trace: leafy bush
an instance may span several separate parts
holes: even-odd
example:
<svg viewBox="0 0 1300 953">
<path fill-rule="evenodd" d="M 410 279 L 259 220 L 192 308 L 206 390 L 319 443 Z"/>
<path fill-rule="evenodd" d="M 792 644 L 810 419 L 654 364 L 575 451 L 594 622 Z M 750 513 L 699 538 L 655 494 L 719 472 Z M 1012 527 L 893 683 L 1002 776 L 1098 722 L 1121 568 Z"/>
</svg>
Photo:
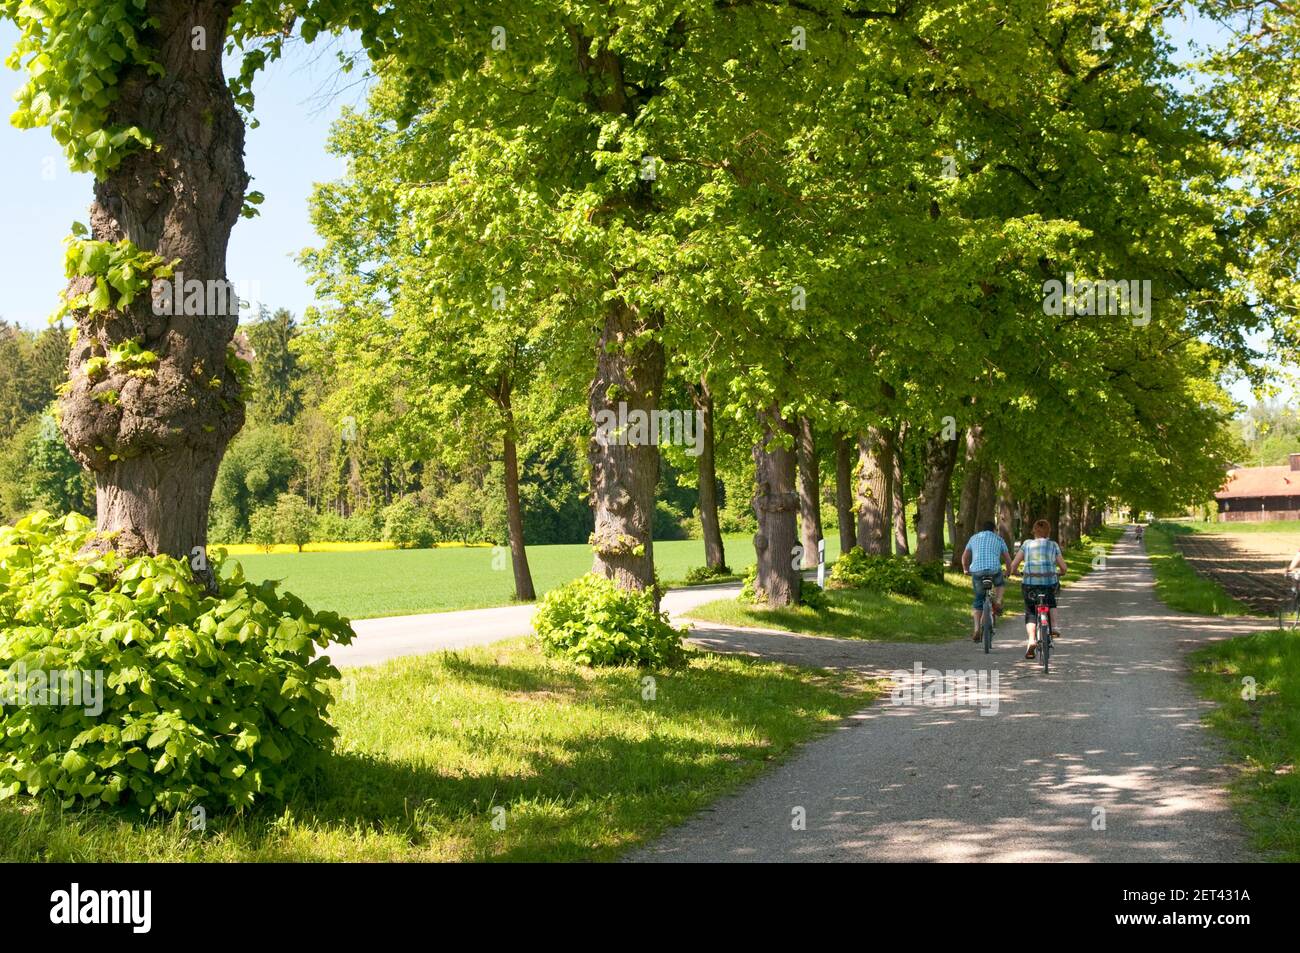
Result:
<svg viewBox="0 0 1300 953">
<path fill-rule="evenodd" d="M 869 556 L 859 547 L 855 547 L 847 553 L 841 555 L 832 568 L 830 575 L 830 584 L 837 588 L 863 588 L 884 593 L 896 593 L 918 599 L 923 593 L 923 582 L 920 570 L 910 557 L 878 554 Z"/>
<path fill-rule="evenodd" d="M 540 602 L 534 617 L 534 631 L 545 651 L 588 666 L 634 664 L 646 667 L 674 667 L 686 661 L 681 639 L 685 631 L 672 628 L 665 613 L 655 610 L 652 591 L 637 592 L 621 589 L 613 581 L 594 574 L 587 574 L 547 593 Z"/>
<path fill-rule="evenodd" d="M 731 577 L 732 571 L 727 565 L 717 567 L 701 566 L 688 569 L 684 580 L 687 585 L 696 585 L 706 583 L 714 579 Z"/>
<path fill-rule="evenodd" d="M 743 577 L 742 586 L 738 599 L 742 602 L 754 604 L 760 601 L 757 595 L 757 578 L 758 570 L 757 563 L 749 567 Z"/>
<path fill-rule="evenodd" d="M 430 519 L 415 497 L 409 496 L 400 499 L 389 505 L 384 511 L 383 541 L 391 542 L 402 548 L 427 548 L 433 545 L 435 538 L 435 531 Z"/>
<path fill-rule="evenodd" d="M 652 532 L 654 540 L 680 540 L 689 538 L 689 531 L 685 523 L 685 518 L 681 509 L 670 502 L 661 499 L 656 501 L 653 519 Z"/>
<path fill-rule="evenodd" d="M 918 573 L 923 581 L 928 583 L 941 584 L 944 582 L 944 576 L 945 566 L 943 560 L 937 560 L 929 562 L 917 564 Z"/>
<path fill-rule="evenodd" d="M 828 608 L 828 601 L 824 590 L 814 582 L 804 580 L 800 587 L 800 604 L 819 612 Z"/>
<path fill-rule="evenodd" d="M 314 613 L 294 596 L 275 592 L 275 583 L 246 583 L 238 568 L 211 595 L 194 581 L 189 564 L 166 556 L 129 558 L 83 550 L 95 537 L 89 520 L 76 514 L 61 520 L 42 511 L 10 527 L 0 527 L 0 672 L 0 690 L 11 704 L 0 707 L 0 798 L 49 792 L 67 806 L 81 802 L 131 806 L 150 814 L 192 806 L 244 808 L 260 797 L 285 798 L 330 749 L 335 732 L 326 719 L 326 680 L 339 677 L 327 659 L 315 657 L 315 649 L 352 641 L 350 624 L 331 612 Z M 74 705 L 40 689 L 47 682 L 84 689 Z M 65 683 L 61 673 L 78 676 Z"/>
</svg>

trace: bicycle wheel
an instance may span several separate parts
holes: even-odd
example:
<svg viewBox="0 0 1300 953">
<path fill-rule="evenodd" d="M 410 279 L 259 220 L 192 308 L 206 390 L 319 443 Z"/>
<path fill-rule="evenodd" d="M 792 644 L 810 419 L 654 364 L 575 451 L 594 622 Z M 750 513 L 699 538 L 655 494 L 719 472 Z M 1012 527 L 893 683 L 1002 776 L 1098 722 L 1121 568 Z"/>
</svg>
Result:
<svg viewBox="0 0 1300 953">
<path fill-rule="evenodd" d="M 988 654 L 991 650 L 994 629 L 993 612 L 991 607 L 986 600 L 986 605 L 983 617 L 983 642 L 985 654 Z"/>
<path fill-rule="evenodd" d="M 1044 674 L 1049 673 L 1049 660 L 1051 648 L 1051 639 L 1050 628 L 1044 631 L 1041 625 L 1038 632 L 1041 645 L 1041 657 Z"/>
</svg>

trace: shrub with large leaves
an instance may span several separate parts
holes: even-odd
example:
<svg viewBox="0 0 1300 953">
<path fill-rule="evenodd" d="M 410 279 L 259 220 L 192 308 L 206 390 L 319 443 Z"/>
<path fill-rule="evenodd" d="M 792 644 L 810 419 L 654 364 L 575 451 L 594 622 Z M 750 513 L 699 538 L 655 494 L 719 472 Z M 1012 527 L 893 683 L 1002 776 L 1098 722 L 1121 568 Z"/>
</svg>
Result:
<svg viewBox="0 0 1300 953">
<path fill-rule="evenodd" d="M 834 588 L 863 588 L 883 593 L 895 593 L 919 599 L 923 593 L 923 580 L 920 569 L 910 557 L 901 555 L 867 554 L 858 546 L 837 558 L 830 574 L 829 585 Z"/>
<path fill-rule="evenodd" d="M 547 593 L 539 603 L 533 622 L 535 634 L 546 652 L 589 666 L 634 664 L 646 667 L 675 667 L 686 659 L 682 642 L 683 630 L 676 629 L 668 623 L 666 614 L 656 610 L 651 591 L 634 592 L 622 589 L 604 576 L 587 574 Z"/>
<path fill-rule="evenodd" d="M 66 807 L 81 802 L 133 806 L 149 814 L 192 806 L 243 808 L 261 797 L 284 798 L 331 748 L 335 731 L 325 718 L 331 698 L 324 683 L 339 674 L 315 649 L 352 640 L 351 625 L 334 613 L 310 611 L 296 596 L 275 592 L 275 583 L 249 584 L 238 569 L 221 579 L 215 596 L 196 584 L 188 564 L 166 556 L 130 558 L 86 549 L 95 536 L 89 520 L 75 514 L 64 519 L 42 512 L 0 529 L 0 688 L 5 689 L 0 710 L 0 796 L 54 794 Z M 63 671 L 102 675 L 102 710 L 35 692 L 32 677 L 49 680 Z"/>
</svg>

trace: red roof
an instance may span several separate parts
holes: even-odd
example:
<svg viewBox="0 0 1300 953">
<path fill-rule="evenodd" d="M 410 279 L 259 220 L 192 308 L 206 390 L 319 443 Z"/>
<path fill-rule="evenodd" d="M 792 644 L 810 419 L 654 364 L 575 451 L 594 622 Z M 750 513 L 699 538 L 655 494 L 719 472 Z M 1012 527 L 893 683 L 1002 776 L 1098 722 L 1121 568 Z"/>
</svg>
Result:
<svg viewBox="0 0 1300 953">
<path fill-rule="evenodd" d="M 1300 471 L 1292 470 L 1289 465 L 1279 466 L 1240 468 L 1228 471 L 1227 480 L 1224 485 L 1215 495 L 1216 499 L 1228 499 L 1250 497 L 1273 497 L 1300 496 Z"/>
</svg>

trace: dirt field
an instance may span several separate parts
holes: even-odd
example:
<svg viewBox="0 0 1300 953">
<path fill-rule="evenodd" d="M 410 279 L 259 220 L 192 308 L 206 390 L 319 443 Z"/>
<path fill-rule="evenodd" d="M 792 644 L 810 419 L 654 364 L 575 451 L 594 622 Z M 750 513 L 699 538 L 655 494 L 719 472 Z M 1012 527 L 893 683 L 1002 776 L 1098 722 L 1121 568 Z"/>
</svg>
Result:
<svg viewBox="0 0 1300 953">
<path fill-rule="evenodd" d="M 1288 583 L 1282 572 L 1300 546 L 1300 531 L 1295 532 L 1243 533 L 1221 532 L 1188 534 L 1175 537 L 1176 543 L 1185 558 L 1202 574 L 1213 578 L 1232 595 L 1257 611 L 1271 613 L 1275 610 L 1280 599 L 1288 593 Z"/>
</svg>

